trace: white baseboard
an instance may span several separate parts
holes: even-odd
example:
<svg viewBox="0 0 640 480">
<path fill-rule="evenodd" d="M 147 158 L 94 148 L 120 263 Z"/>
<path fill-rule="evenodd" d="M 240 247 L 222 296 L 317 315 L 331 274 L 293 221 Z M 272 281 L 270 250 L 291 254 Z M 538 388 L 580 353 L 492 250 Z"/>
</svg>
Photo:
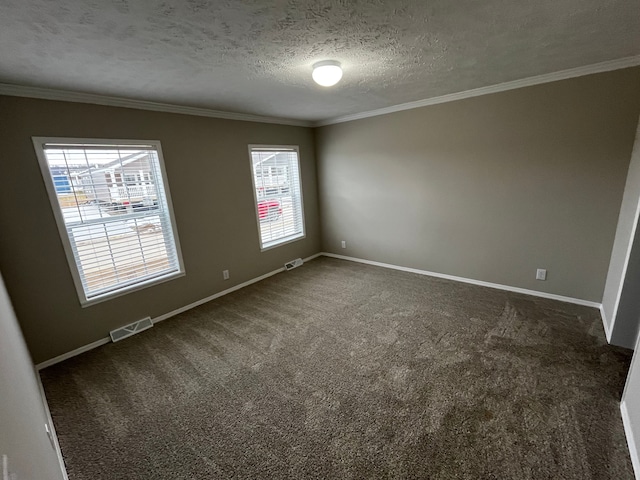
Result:
<svg viewBox="0 0 640 480">
<path fill-rule="evenodd" d="M 505 285 L 488 282 L 423 270 L 417 269 L 352 257 L 330 253 L 322 252 L 324 256 L 346 260 L 371 265 L 403 271 L 423 275 L 440 278 L 481 286 L 545 298 L 575 304 L 596 308 L 600 308 L 601 304 L 596 302 L 553 294 Z"/>
<path fill-rule="evenodd" d="M 620 407 L 623 424 L 629 451 L 634 471 L 636 480 L 640 480 L 640 458 L 634 438 L 630 420 L 624 399 L 620 404 Z"/>
<path fill-rule="evenodd" d="M 39 371 L 50 366 L 61 362 L 69 358 L 76 356 L 93 349 L 111 342 L 111 338 L 108 336 L 78 348 L 66 353 L 40 363 L 35 366 L 36 370 Z"/>
<path fill-rule="evenodd" d="M 307 262 L 322 255 L 329 257 L 408 272 L 492 288 L 566 302 L 600 309 L 608 341 L 611 337 L 600 303 L 553 294 L 482 281 L 406 267 L 325 252 L 319 252 L 302 260 Z M 265 274 L 242 283 L 152 319 L 154 324 L 167 319 L 208 302 L 238 290 L 284 271 L 284 266 Z M 112 340 L 108 336 L 94 342 L 43 362 L 36 365 L 36 369 L 40 370 L 108 343 Z"/>
<path fill-rule="evenodd" d="M 152 319 L 153 324 L 157 323 L 213 300 L 238 290 L 284 271 L 284 266 L 265 274 L 234 286 L 230 288 L 214 294 L 202 299 Z M 40 363 L 35 366 L 36 370 L 38 371 L 93 349 L 111 342 L 111 338 L 108 336 L 94 342 Z M 321 252 L 302 259 L 307 262 L 320 256 Z"/>
<path fill-rule="evenodd" d="M 599 308 L 607 336 L 608 341 L 610 337 L 610 333 L 602 305 L 595 302 L 552 294 L 460 277 L 368 260 L 325 252 L 321 252 L 303 259 L 307 262 L 320 256 L 324 256 L 413 273 L 509 291 L 581 305 Z M 282 267 L 250 280 L 160 316 L 152 319 L 154 324 L 167 319 L 195 307 L 238 290 L 284 271 L 284 267 Z M 640 460 L 632 432 L 626 405 L 623 399 L 620 405 L 621 413 L 626 437 L 636 478 L 636 480 L 640 480 Z M 40 370 L 110 342 L 110 337 L 106 337 L 36 365 L 36 371 Z M 62 455 L 40 377 L 36 372 L 37 380 L 42 397 L 49 425 L 53 436 L 58 457 L 65 480 L 68 479 Z"/>
<path fill-rule="evenodd" d="M 606 337 L 608 343 L 611 343 L 612 327 L 611 323 L 610 322 L 605 313 L 603 304 L 599 308 L 601 316 L 604 329 Z"/>
<path fill-rule="evenodd" d="M 242 283 L 235 286 L 212 295 L 170 312 L 168 313 L 152 319 L 154 324 L 179 314 L 203 304 L 228 294 L 260 281 L 284 271 L 286 269 L 282 267 L 265 274 Z M 303 262 L 307 262 L 320 256 L 322 253 L 318 253 L 303 259 Z"/>
<path fill-rule="evenodd" d="M 38 371 L 36 369 L 35 375 L 44 408 L 45 414 L 52 439 L 63 477 L 64 480 L 68 480 L 68 476 L 61 449 L 59 444 L 58 439 L 52 417 L 46 397 L 46 394 Z"/>
<path fill-rule="evenodd" d="M 233 292 L 277 274 L 285 270 L 284 267 L 282 267 L 250 280 L 234 286 L 230 288 L 209 296 L 187 305 L 152 319 L 153 324 L 155 324 L 177 315 L 184 312 L 208 302 Z"/>
</svg>

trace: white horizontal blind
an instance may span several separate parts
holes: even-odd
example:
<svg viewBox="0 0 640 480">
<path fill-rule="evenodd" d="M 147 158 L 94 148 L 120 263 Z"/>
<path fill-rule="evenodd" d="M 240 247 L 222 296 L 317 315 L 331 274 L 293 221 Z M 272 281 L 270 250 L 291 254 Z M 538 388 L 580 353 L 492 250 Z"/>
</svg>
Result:
<svg viewBox="0 0 640 480">
<path fill-rule="evenodd" d="M 61 214 L 57 217 L 67 235 L 77 274 L 74 278 L 81 283 L 85 302 L 114 293 L 130 289 L 140 284 L 181 272 L 181 267 L 157 148 L 153 145 L 46 144 L 40 144 L 50 179 L 49 190 L 54 192 Z"/>
<path fill-rule="evenodd" d="M 250 151 L 256 206 L 260 235 L 260 244 L 262 249 L 267 248 L 299 238 L 304 237 L 304 220 L 298 149 L 293 147 L 257 147 L 251 146 Z"/>
</svg>

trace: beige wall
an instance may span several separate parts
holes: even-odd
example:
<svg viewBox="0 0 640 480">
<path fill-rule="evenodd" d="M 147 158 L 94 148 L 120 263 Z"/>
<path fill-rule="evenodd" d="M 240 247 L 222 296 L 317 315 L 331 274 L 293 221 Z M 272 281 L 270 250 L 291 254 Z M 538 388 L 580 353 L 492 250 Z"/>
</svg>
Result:
<svg viewBox="0 0 640 480">
<path fill-rule="evenodd" d="M 0 465 L 3 454 L 7 456 L 9 473 L 16 475 L 16 479 L 33 480 L 62 480 L 64 476 L 56 453 L 46 433 L 45 426 L 48 422 L 32 363 L 1 277 L 0 278 L 0 433 Z"/>
<path fill-rule="evenodd" d="M 0 177 L 2 181 L 0 219 L 0 266 L 34 361 L 38 363 L 105 337 L 111 329 L 147 316 L 156 317 L 278 268 L 291 259 L 316 254 L 320 249 L 316 172 L 312 129 L 237 121 L 82 104 L 0 96 Z M 55 223 L 31 140 L 31 136 L 48 136 L 156 140 L 161 141 L 187 276 L 81 309 Z M 260 253 L 247 144 L 276 144 L 299 145 L 300 152 L 307 238 Z M 222 269 L 230 269 L 231 280 L 222 281 Z"/>
<path fill-rule="evenodd" d="M 316 142 L 324 251 L 599 302 L 602 298 L 640 107 L 640 67 L 577 78 L 324 127 L 316 130 Z M 547 282 L 535 281 L 535 268 L 548 268 Z M 347 249 L 340 248 L 340 240 L 347 240 Z"/>
</svg>

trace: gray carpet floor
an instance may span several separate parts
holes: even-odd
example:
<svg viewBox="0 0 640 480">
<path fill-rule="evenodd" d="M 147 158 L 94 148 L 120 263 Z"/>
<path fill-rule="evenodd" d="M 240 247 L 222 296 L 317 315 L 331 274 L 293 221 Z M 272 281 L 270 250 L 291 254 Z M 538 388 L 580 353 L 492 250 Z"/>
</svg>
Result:
<svg viewBox="0 0 640 480">
<path fill-rule="evenodd" d="M 634 479 L 618 405 L 632 352 L 606 345 L 599 313 L 595 309 L 328 258 L 320 258 L 292 271 L 280 274 L 179 315 L 127 340 L 104 346 L 44 370 L 41 374 L 70 479 L 465 479 Z"/>
</svg>

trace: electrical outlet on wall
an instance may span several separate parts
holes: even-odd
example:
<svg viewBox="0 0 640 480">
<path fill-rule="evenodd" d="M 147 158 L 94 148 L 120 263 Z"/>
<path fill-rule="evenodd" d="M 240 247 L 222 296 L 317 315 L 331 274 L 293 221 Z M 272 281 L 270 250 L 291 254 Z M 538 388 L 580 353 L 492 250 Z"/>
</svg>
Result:
<svg viewBox="0 0 640 480">
<path fill-rule="evenodd" d="M 347 241 L 343 240 L 341 242 L 341 248 L 346 248 L 346 242 Z"/>
<path fill-rule="evenodd" d="M 542 281 L 546 280 L 547 270 L 545 269 L 537 269 L 536 274 L 536 280 L 542 280 Z"/>
<path fill-rule="evenodd" d="M 223 270 L 223 278 L 224 280 L 228 280 L 230 278 L 229 271 L 230 270 Z"/>
</svg>

